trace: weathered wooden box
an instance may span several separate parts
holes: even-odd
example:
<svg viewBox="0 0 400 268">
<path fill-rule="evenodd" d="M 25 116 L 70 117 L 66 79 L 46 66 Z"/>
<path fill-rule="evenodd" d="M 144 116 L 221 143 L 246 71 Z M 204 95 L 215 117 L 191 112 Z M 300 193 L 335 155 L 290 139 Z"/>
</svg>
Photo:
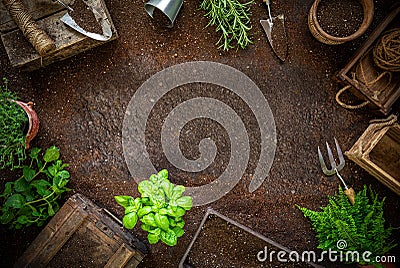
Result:
<svg viewBox="0 0 400 268">
<path fill-rule="evenodd" d="M 30 43 L 24 36 L 12 19 L 1 1 L 0 2 L 0 26 L 1 38 L 7 54 L 9 58 L 11 65 L 22 70 L 31 71 L 39 68 L 75 55 L 84 51 L 100 45 L 106 42 L 116 39 L 118 35 L 106 6 L 103 0 L 92 0 L 102 7 L 101 11 L 104 12 L 111 25 L 113 35 L 108 41 L 98 41 L 85 36 L 65 25 L 60 18 L 68 11 L 56 1 L 42 0 L 21 0 L 25 7 L 36 21 L 39 26 L 55 41 L 56 49 L 50 53 L 42 57 L 38 54 Z M 67 4 L 73 4 L 75 0 L 62 0 Z"/>
<path fill-rule="evenodd" d="M 14 267 L 128 267 L 136 267 L 146 255 L 147 251 L 146 246 L 123 228 L 121 223 L 112 214 L 96 205 L 84 196 L 80 194 L 74 194 L 61 208 L 18 260 Z"/>
<path fill-rule="evenodd" d="M 351 86 L 350 90 L 354 95 L 363 100 L 369 101 L 369 108 L 374 111 L 380 114 L 387 115 L 389 114 L 392 106 L 399 97 L 400 95 L 400 72 L 392 72 L 383 75 L 375 81 L 383 71 L 378 68 L 374 63 L 372 53 L 373 47 L 385 31 L 395 28 L 400 27 L 400 4 L 397 4 L 390 13 L 376 28 L 369 37 L 351 59 L 349 62 L 338 74 L 339 79 L 347 85 Z"/>
<path fill-rule="evenodd" d="M 400 126 L 397 122 L 392 125 L 382 127 L 382 123 L 372 123 L 366 130 L 350 150 L 345 153 L 349 158 L 371 174 L 397 194 L 400 195 Z"/>
</svg>

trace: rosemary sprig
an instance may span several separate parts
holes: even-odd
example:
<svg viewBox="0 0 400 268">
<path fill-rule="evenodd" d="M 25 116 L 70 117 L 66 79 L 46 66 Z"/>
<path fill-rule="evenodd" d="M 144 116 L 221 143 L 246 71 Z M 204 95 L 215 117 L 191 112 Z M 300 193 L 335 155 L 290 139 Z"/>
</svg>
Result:
<svg viewBox="0 0 400 268">
<path fill-rule="evenodd" d="M 210 20 L 206 27 L 216 25 L 216 32 L 221 31 L 221 36 L 217 42 L 216 45 L 226 51 L 233 47 L 232 42 L 236 41 L 237 47 L 244 49 L 251 43 L 253 43 L 249 37 L 248 31 L 251 29 L 250 23 L 249 6 L 254 0 L 250 0 L 249 2 L 243 4 L 236 0 L 203 0 L 200 7 L 207 12 L 205 15 Z"/>
</svg>

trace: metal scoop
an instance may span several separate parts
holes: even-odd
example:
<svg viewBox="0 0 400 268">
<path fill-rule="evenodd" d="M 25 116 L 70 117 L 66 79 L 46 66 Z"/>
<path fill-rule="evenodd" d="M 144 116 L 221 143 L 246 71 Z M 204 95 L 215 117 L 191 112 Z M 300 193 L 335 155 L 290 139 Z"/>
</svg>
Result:
<svg viewBox="0 0 400 268">
<path fill-rule="evenodd" d="M 75 0 L 78 1 L 83 1 L 90 9 L 93 13 L 97 21 L 101 26 L 102 30 L 102 34 L 94 33 L 85 30 L 77 24 L 69 14 L 68 12 L 62 16 L 60 20 L 67 25 L 82 34 L 91 38 L 95 40 L 101 41 L 105 41 L 109 40 L 112 36 L 112 32 L 111 25 L 107 18 L 106 14 L 99 9 L 99 1 L 93 0 Z M 59 3 L 72 12 L 76 12 L 72 8 L 61 0 L 55 0 Z"/>
<path fill-rule="evenodd" d="M 270 7 L 270 0 L 263 0 L 263 2 L 267 4 L 269 19 L 265 20 L 259 20 L 266 34 L 270 44 L 274 52 L 282 62 L 286 60 L 288 48 L 287 37 L 285 29 L 284 20 L 284 16 L 285 15 L 281 14 L 275 17 L 272 17 Z"/>
</svg>

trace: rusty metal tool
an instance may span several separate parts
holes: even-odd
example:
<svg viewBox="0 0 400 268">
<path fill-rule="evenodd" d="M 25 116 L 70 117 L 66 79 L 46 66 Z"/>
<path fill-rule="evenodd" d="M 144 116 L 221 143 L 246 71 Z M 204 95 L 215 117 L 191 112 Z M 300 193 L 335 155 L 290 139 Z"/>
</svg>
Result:
<svg viewBox="0 0 400 268">
<path fill-rule="evenodd" d="M 62 16 L 60 20 L 70 27 L 82 34 L 91 38 L 95 40 L 101 41 L 105 41 L 109 40 L 112 36 L 112 31 L 110 22 L 109 22 L 105 13 L 101 11 L 98 2 L 100 1 L 90 0 L 76 0 L 78 1 L 82 1 L 89 7 L 102 29 L 102 34 L 94 33 L 87 31 L 77 24 L 68 12 Z M 71 12 L 75 12 L 71 7 L 61 0 L 55 0 L 69 10 Z"/>
<path fill-rule="evenodd" d="M 328 169 L 325 163 L 320 149 L 318 145 L 318 155 L 321 168 L 324 174 L 328 176 L 336 175 L 342 183 L 345 189 L 344 191 L 347 197 L 348 197 L 351 204 L 354 205 L 355 197 L 355 193 L 352 187 L 349 188 L 342 177 L 339 173 L 340 169 L 341 171 L 345 165 L 345 160 L 343 154 L 339 145 L 336 139 L 337 138 L 333 139 L 335 140 L 336 149 L 339 159 L 339 164 L 337 164 L 334 158 L 331 148 L 330 148 L 328 143 L 326 141 L 326 144 L 328 155 L 330 161 L 331 169 Z"/>
<path fill-rule="evenodd" d="M 259 20 L 267 36 L 269 42 L 274 52 L 279 59 L 284 62 L 286 60 L 288 49 L 288 44 L 284 21 L 284 14 L 277 15 L 279 16 L 272 17 L 270 7 L 270 0 L 263 0 L 267 7 L 268 11 L 269 19 L 265 20 Z"/>
</svg>

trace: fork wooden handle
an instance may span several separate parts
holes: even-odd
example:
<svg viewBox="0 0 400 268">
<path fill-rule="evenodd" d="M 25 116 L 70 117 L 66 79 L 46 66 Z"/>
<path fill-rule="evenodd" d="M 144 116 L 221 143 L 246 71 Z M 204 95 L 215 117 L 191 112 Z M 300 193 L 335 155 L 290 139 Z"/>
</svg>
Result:
<svg viewBox="0 0 400 268">
<path fill-rule="evenodd" d="M 344 192 L 348 198 L 351 204 L 354 205 L 355 199 L 355 190 L 354 192 L 353 188 L 349 188 L 349 189 L 344 190 Z"/>
</svg>

